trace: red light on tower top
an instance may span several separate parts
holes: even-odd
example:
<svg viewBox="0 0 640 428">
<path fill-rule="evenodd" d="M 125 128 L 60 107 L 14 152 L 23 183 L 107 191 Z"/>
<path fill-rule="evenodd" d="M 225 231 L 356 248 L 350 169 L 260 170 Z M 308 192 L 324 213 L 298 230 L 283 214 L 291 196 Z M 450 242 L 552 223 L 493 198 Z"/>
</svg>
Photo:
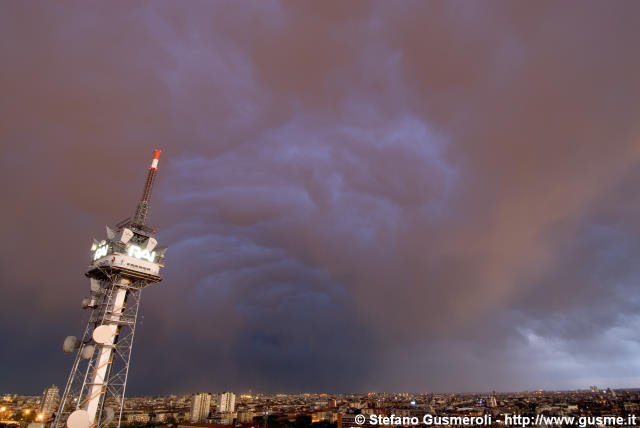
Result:
<svg viewBox="0 0 640 428">
<path fill-rule="evenodd" d="M 157 149 L 154 150 L 154 155 L 150 169 L 154 169 L 157 170 L 158 163 L 159 157 L 162 151 L 163 150 Z"/>
</svg>

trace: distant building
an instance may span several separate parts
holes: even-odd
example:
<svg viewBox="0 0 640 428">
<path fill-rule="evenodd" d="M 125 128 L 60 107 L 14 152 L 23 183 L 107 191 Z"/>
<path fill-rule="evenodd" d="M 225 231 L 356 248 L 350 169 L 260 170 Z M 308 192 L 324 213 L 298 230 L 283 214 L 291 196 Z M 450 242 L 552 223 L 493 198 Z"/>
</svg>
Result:
<svg viewBox="0 0 640 428">
<path fill-rule="evenodd" d="M 150 417 L 149 413 L 135 412 L 137 413 L 130 413 L 126 415 L 126 421 L 129 423 L 133 423 L 137 422 L 142 423 L 146 423 L 150 421 Z"/>
<path fill-rule="evenodd" d="M 497 407 L 497 402 L 496 397 L 492 395 L 489 399 L 488 402 L 487 406 L 490 408 L 494 408 Z"/>
<path fill-rule="evenodd" d="M 240 423 L 249 423 L 253 422 L 253 418 L 256 416 L 255 412 L 251 411 L 239 411 L 237 414 L 237 422 Z"/>
<path fill-rule="evenodd" d="M 235 408 L 235 394 L 231 392 L 226 392 L 220 395 L 220 400 L 218 410 L 218 412 L 223 413 L 230 412 L 234 412 Z"/>
<path fill-rule="evenodd" d="M 390 411 L 395 415 L 401 417 L 411 417 L 411 415 L 412 409 L 406 408 L 395 408 Z"/>
<path fill-rule="evenodd" d="M 355 417 L 356 419 L 356 414 L 339 414 L 337 418 L 337 428 L 355 428 L 360 427 L 363 425 L 361 424 L 356 422 Z"/>
<path fill-rule="evenodd" d="M 338 416 L 337 414 L 331 411 L 325 410 L 319 410 L 321 411 L 316 411 L 311 414 L 311 418 L 312 418 L 311 422 L 314 423 L 318 422 L 325 421 L 325 420 L 331 423 L 336 422 L 337 422 Z"/>
<path fill-rule="evenodd" d="M 223 425 L 233 425 L 234 421 L 237 417 L 237 416 L 236 412 L 224 412 L 218 414 L 218 420 L 217 422 Z"/>
<path fill-rule="evenodd" d="M 228 428 L 228 427 L 218 424 L 202 422 L 195 423 L 187 422 L 180 422 L 177 428 Z"/>
<path fill-rule="evenodd" d="M 201 422 L 206 421 L 209 415 L 210 411 L 211 398 L 211 394 L 207 393 L 198 393 L 193 395 L 190 416 L 191 422 Z"/>
<path fill-rule="evenodd" d="M 202 422 L 198 423 L 184 422 L 180 422 L 176 428 L 229 428 L 229 426 L 220 424 L 212 423 L 206 423 Z M 258 426 L 253 423 L 248 423 L 246 424 L 239 424 L 234 427 L 236 428 L 257 428 Z M 284 425 L 278 424 L 270 424 L 268 428 L 290 428 Z"/>
<path fill-rule="evenodd" d="M 154 411 L 153 417 L 151 418 L 153 422 L 167 423 L 172 417 L 174 420 L 178 420 L 180 416 L 178 412 L 164 411 Z"/>
<path fill-rule="evenodd" d="M 42 419 L 46 420 L 50 418 L 57 409 L 60 399 L 59 390 L 57 386 L 53 385 L 44 390 L 42 396 L 40 405 L 40 409 L 39 413 L 43 415 Z"/>
<path fill-rule="evenodd" d="M 337 401 L 335 399 L 329 398 L 327 401 L 327 407 L 332 409 L 337 407 Z"/>
</svg>

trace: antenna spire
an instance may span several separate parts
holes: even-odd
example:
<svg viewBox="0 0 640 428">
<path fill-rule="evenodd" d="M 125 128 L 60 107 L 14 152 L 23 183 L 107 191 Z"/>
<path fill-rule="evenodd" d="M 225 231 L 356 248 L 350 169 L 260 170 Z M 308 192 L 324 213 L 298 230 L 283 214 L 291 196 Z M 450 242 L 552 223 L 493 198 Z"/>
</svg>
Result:
<svg viewBox="0 0 640 428">
<path fill-rule="evenodd" d="M 142 197 L 137 206 L 136 212 L 132 223 L 133 225 L 142 227 L 146 225 L 146 218 L 148 213 L 149 201 L 153 184 L 158 167 L 158 162 L 161 150 L 155 148 L 154 152 L 154 156 L 148 172 L 147 178 Z"/>
</svg>

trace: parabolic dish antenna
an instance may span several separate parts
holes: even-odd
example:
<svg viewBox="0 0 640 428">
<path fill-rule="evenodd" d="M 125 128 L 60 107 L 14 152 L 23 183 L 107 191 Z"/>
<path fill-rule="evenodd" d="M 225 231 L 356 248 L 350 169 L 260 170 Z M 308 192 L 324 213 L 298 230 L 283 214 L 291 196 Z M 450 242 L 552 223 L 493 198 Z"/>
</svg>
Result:
<svg viewBox="0 0 640 428">
<path fill-rule="evenodd" d="M 105 425 L 109 423 L 113 420 L 115 416 L 115 412 L 113 408 L 111 407 L 104 407 L 103 412 L 103 424 L 105 424 Z"/>
<path fill-rule="evenodd" d="M 72 353 L 73 351 L 79 347 L 79 340 L 74 336 L 67 336 L 64 341 L 63 344 L 63 352 L 68 353 Z"/>
<path fill-rule="evenodd" d="M 93 345 L 85 345 L 81 352 L 81 358 L 87 360 L 91 358 L 93 356 L 94 350 L 95 349 Z"/>
<path fill-rule="evenodd" d="M 100 325 L 94 330 L 92 335 L 93 339 L 96 343 L 103 344 L 108 343 L 112 339 L 115 334 L 114 330 L 114 326 Z"/>
<path fill-rule="evenodd" d="M 72 412 L 67 420 L 67 428 L 89 428 L 90 424 L 88 412 L 85 410 L 79 409 Z"/>
</svg>

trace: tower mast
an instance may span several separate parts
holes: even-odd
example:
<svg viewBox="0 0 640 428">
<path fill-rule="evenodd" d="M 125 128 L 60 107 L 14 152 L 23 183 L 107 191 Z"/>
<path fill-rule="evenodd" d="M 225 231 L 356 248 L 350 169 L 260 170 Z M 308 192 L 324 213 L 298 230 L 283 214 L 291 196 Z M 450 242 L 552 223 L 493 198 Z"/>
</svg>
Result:
<svg viewBox="0 0 640 428">
<path fill-rule="evenodd" d="M 160 270 L 163 266 L 166 247 L 157 247 L 154 230 L 146 225 L 151 190 L 157 173 L 160 150 L 156 150 L 149 170 L 142 197 L 137 207 L 134 220 L 114 230 L 107 225 L 105 239 L 98 241 L 94 239 L 91 249 L 91 263 L 85 275 L 90 279 L 90 295 L 83 300 L 83 309 L 90 309 L 90 315 L 82 340 L 72 336 L 66 338 L 63 347 L 64 352 L 77 352 L 52 428 L 99 428 L 111 425 L 120 426 L 122 415 L 127 378 L 142 288 L 162 281 Z"/>
<path fill-rule="evenodd" d="M 142 197 L 138 204 L 132 224 L 133 226 L 144 227 L 146 224 L 146 219 L 148 212 L 148 204 L 150 197 L 153 184 L 157 170 L 159 158 L 161 150 L 156 149 L 154 152 L 154 157 L 148 172 L 147 178 Z"/>
</svg>

